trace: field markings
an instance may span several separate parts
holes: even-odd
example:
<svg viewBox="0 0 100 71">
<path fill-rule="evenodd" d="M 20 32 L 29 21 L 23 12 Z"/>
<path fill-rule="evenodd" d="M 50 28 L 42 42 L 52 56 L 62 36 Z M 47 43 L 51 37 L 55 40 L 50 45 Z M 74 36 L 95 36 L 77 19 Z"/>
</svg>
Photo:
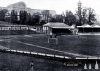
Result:
<svg viewBox="0 0 100 71">
<path fill-rule="evenodd" d="M 5 47 L 0 45 L 0 49 L 10 49 L 6 47 Z"/>
<path fill-rule="evenodd" d="M 53 49 L 41 46 L 31 44 L 22 42 L 20 41 L 15 41 L 21 44 L 27 45 L 30 46 L 36 47 L 48 50 L 57 52 L 66 54 L 77 57 L 85 57 L 88 58 L 86 57 L 95 58 L 98 56 L 93 56 L 80 54 L 67 52 L 58 50 Z"/>
<path fill-rule="evenodd" d="M 28 35 L 23 35 L 26 37 L 32 37 L 34 36 Z"/>
<path fill-rule="evenodd" d="M 0 45 L 0 49 L 2 50 L 4 49 L 8 49 L 10 48 Z M 0 39 L 0 42 L 7 41 L 9 39 Z"/>
</svg>

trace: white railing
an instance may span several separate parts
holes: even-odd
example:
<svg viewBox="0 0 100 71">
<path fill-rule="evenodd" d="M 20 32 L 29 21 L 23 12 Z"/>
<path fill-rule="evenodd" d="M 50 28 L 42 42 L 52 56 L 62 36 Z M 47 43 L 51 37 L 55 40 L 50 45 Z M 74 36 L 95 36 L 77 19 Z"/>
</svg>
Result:
<svg viewBox="0 0 100 71">
<path fill-rule="evenodd" d="M 10 52 L 15 53 L 25 54 L 32 55 L 40 56 L 47 57 L 51 58 L 49 57 L 54 58 L 67 59 L 71 59 L 74 57 L 70 56 L 64 56 L 51 54 L 40 53 L 27 51 L 14 50 L 8 49 L 0 49 L 2 51 Z M 100 57 L 95 57 L 97 56 L 93 57 L 95 56 L 90 56 L 88 57 L 89 56 L 85 57 L 81 56 L 83 57 L 79 56 L 81 57 L 77 56 L 75 57 L 73 58 L 75 59 L 100 59 Z"/>
</svg>

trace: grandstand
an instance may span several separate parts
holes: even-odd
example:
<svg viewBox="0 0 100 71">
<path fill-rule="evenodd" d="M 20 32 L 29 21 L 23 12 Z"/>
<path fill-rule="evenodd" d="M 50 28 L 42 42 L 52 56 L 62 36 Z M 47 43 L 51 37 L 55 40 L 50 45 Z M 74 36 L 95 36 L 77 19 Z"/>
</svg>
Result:
<svg viewBox="0 0 100 71">
<path fill-rule="evenodd" d="M 91 25 L 85 24 L 81 26 L 77 26 L 78 29 L 78 33 L 100 33 L 100 25 L 96 24 L 97 25 Z"/>
</svg>

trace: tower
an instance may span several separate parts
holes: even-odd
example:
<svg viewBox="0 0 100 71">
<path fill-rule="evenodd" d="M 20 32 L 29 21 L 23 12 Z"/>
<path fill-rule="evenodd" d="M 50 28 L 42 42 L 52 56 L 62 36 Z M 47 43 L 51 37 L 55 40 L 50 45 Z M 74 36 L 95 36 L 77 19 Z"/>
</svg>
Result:
<svg viewBox="0 0 100 71">
<path fill-rule="evenodd" d="M 81 25 L 81 11 L 82 7 L 81 9 L 82 3 L 79 1 L 81 0 L 79 0 L 78 5 L 78 10 L 79 22 Z"/>
</svg>

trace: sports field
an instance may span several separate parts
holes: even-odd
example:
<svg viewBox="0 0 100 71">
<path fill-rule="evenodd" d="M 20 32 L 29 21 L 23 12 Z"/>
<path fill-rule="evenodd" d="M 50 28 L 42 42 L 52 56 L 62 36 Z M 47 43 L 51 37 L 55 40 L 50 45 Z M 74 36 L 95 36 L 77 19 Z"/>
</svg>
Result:
<svg viewBox="0 0 100 71">
<path fill-rule="evenodd" d="M 30 35 L 21 35 L 5 36 L 0 36 L 0 47 L 1 49 L 4 48 L 14 49 L 28 51 L 32 51 L 42 53 L 54 54 L 61 55 L 66 55 L 68 54 L 64 52 L 69 52 L 75 54 L 93 55 L 97 55 L 97 52 L 99 55 L 99 49 L 100 43 L 99 45 L 100 38 L 99 38 L 100 36 L 88 36 L 90 35 L 86 36 L 60 36 L 56 37 L 58 38 L 58 44 L 52 43 L 48 43 L 48 39 L 47 35 L 41 34 L 34 34 Z M 30 62 L 33 61 L 34 61 L 34 71 L 67 71 L 65 70 L 70 71 L 78 71 L 79 68 L 81 70 L 79 71 L 84 71 L 86 70 L 82 70 L 84 66 L 84 64 L 82 64 L 82 67 L 72 67 L 74 66 L 70 67 L 64 66 L 64 62 L 50 60 L 39 58 L 32 57 L 20 55 L 5 53 L 0 52 L 0 70 L 3 71 L 30 71 Z M 93 68 L 94 69 L 95 60 L 92 66 Z M 84 51 L 86 53 L 84 53 L 80 51 Z M 95 51 L 98 50 L 98 52 Z M 87 66 L 89 64 L 88 62 Z M 90 70 L 93 71 L 95 70 Z M 90 71 L 89 69 L 88 71 Z M 98 69 L 97 71 L 99 71 Z"/>
<path fill-rule="evenodd" d="M 26 51 L 37 52 L 42 53 L 61 55 L 65 56 L 69 53 L 76 54 L 88 55 L 93 56 L 99 56 L 100 54 L 100 36 L 98 35 L 87 35 L 75 36 L 76 35 L 67 36 L 69 35 L 65 36 L 57 36 L 58 43 L 56 45 L 55 41 L 56 42 L 55 40 L 51 40 L 50 44 L 49 42 L 48 44 L 48 36 L 44 34 L 35 34 L 31 35 L 27 35 L 17 36 L 19 35 L 15 36 L 11 36 L 13 37 L 7 36 L 6 36 L 2 38 L 1 36 L 0 42 L 0 46 L 11 49 L 21 50 L 24 51 L 22 50 Z"/>
</svg>

